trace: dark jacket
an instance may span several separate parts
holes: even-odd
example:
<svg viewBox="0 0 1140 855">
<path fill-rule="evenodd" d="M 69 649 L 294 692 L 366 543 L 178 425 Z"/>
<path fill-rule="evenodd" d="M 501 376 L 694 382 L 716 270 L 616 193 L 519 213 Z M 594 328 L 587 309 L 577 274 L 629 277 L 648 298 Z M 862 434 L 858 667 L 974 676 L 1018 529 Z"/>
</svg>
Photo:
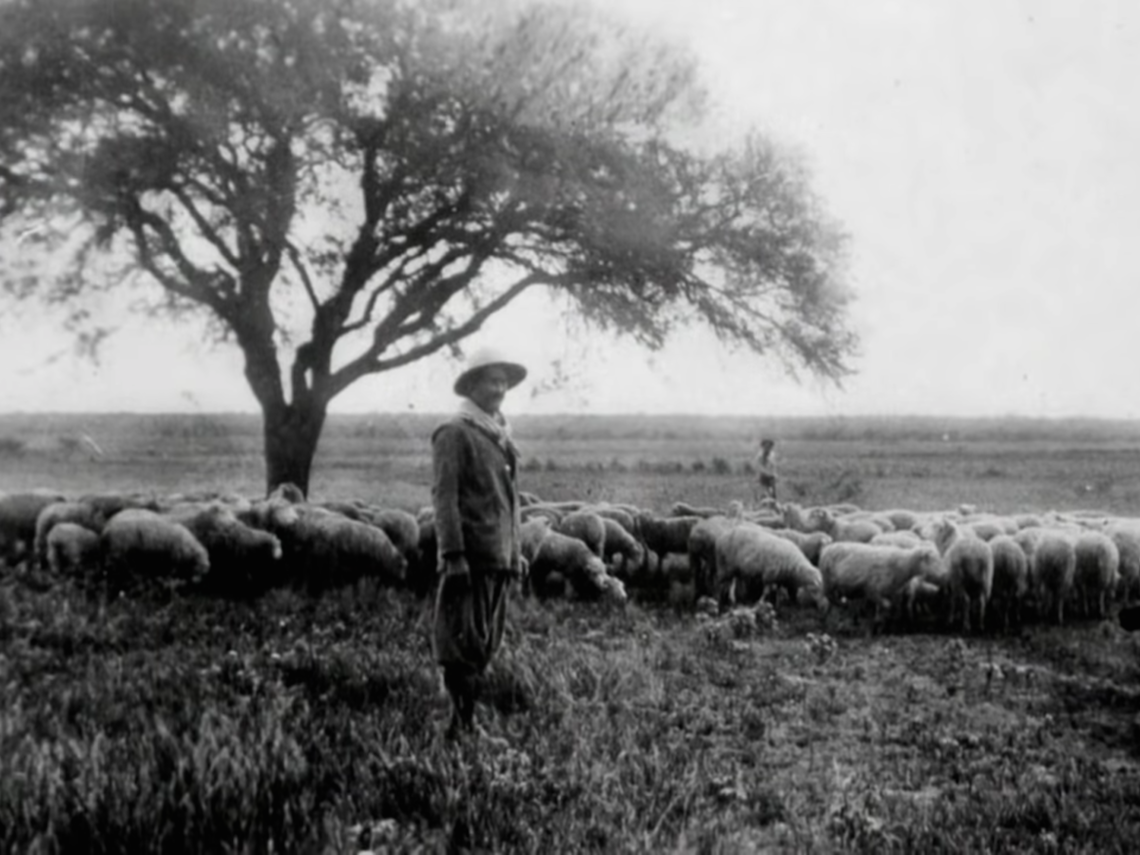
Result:
<svg viewBox="0 0 1140 855">
<path fill-rule="evenodd" d="M 519 570 L 519 507 L 517 485 L 517 458 L 511 447 L 502 445 L 489 433 L 466 418 L 457 417 L 437 427 L 432 436 L 433 470 L 432 496 L 439 555 L 464 554 L 472 568 Z"/>
</svg>

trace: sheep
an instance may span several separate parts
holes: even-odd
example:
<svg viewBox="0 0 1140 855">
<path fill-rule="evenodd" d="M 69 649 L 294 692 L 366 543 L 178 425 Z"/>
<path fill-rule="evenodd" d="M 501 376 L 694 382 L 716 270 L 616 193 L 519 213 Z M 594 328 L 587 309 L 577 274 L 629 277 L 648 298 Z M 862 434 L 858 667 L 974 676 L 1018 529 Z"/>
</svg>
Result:
<svg viewBox="0 0 1140 855">
<path fill-rule="evenodd" d="M 404 582 L 407 570 L 407 561 L 382 529 L 312 505 L 296 503 L 297 519 L 293 524 L 280 527 L 272 532 L 280 538 L 288 571 L 292 578 L 314 592 L 354 583 L 364 578 L 374 578 L 385 584 L 395 585 Z"/>
<path fill-rule="evenodd" d="M 833 541 L 868 542 L 874 537 L 884 531 L 881 525 L 870 519 L 864 518 L 856 519 L 841 517 L 824 508 L 815 508 L 807 515 L 808 531 L 821 531 L 832 537 Z"/>
<path fill-rule="evenodd" d="M 209 557 L 205 548 L 185 526 L 145 509 L 126 509 L 111 517 L 100 535 L 99 549 L 101 554 L 103 578 L 111 591 L 125 591 L 137 585 L 158 582 L 171 588 L 199 583 L 209 571 Z"/>
<path fill-rule="evenodd" d="M 688 541 L 691 530 L 703 518 L 698 516 L 662 517 L 643 511 L 637 518 L 637 524 L 642 543 L 647 551 L 646 558 L 647 564 L 650 552 L 656 555 L 659 562 L 671 553 L 688 554 Z"/>
<path fill-rule="evenodd" d="M 579 510 L 568 513 L 553 525 L 554 530 L 577 538 L 586 544 L 590 551 L 604 560 L 605 556 L 606 528 L 602 517 L 590 511 Z"/>
<path fill-rule="evenodd" d="M 220 503 L 210 503 L 205 505 L 189 504 L 170 509 L 164 516 L 186 527 L 206 549 L 211 567 L 202 584 L 203 590 L 233 597 L 247 597 L 259 594 L 281 581 L 276 571 L 283 552 L 281 541 L 276 535 L 242 523 L 231 509 Z"/>
<path fill-rule="evenodd" d="M 438 581 L 439 567 L 438 544 L 433 513 L 431 514 L 418 514 L 416 518 L 419 534 L 415 558 L 409 562 L 405 579 L 405 586 L 415 594 L 422 597 L 434 590 Z"/>
<path fill-rule="evenodd" d="M 993 555 L 987 542 L 979 538 L 969 529 L 963 529 L 948 518 L 943 518 L 935 528 L 934 542 L 942 556 L 951 599 L 948 620 L 952 625 L 958 606 L 963 608 L 962 631 L 969 634 L 971 627 L 971 613 L 976 603 L 979 615 L 978 626 L 981 630 L 985 623 L 986 606 L 992 592 L 993 578 Z"/>
<path fill-rule="evenodd" d="M 556 523 L 561 519 L 565 512 L 561 510 L 545 504 L 540 505 L 533 505 L 520 508 L 520 520 L 525 521 L 540 517 L 547 520 L 552 524 Z"/>
<path fill-rule="evenodd" d="M 13 493 L 0 496 L 0 560 L 10 564 L 15 564 L 24 559 L 33 549 L 35 540 L 37 518 L 42 510 L 53 503 L 65 501 L 67 497 L 60 493 L 49 490 L 36 490 L 28 492 Z"/>
<path fill-rule="evenodd" d="M 365 520 L 385 532 L 391 542 L 404 557 L 409 566 L 418 562 L 420 547 L 420 526 L 415 515 L 408 511 L 396 508 L 375 508 L 366 514 Z"/>
<path fill-rule="evenodd" d="M 915 548 L 922 545 L 925 541 L 915 532 L 911 530 L 897 530 L 876 535 L 869 541 L 869 545 L 882 546 L 891 546 L 908 549 Z"/>
<path fill-rule="evenodd" d="M 878 513 L 892 522 L 894 530 L 899 531 L 910 531 L 915 529 L 919 526 L 921 519 L 920 515 L 916 512 L 904 509 L 889 509 Z"/>
<path fill-rule="evenodd" d="M 726 516 L 714 516 L 702 520 L 693 526 L 689 534 L 688 555 L 690 568 L 694 581 L 694 589 L 697 597 L 712 596 L 714 589 L 714 583 L 717 575 L 716 552 L 716 542 L 720 537 L 738 523 Z"/>
<path fill-rule="evenodd" d="M 792 502 L 783 504 L 780 509 L 783 520 L 784 526 L 789 529 L 806 532 L 810 530 L 809 524 L 808 515 L 801 506 Z"/>
<path fill-rule="evenodd" d="M 939 575 L 940 556 L 933 544 L 923 544 L 913 548 L 907 548 L 840 541 L 824 548 L 820 560 L 824 594 L 829 604 L 853 600 L 869 602 L 873 609 L 872 631 L 881 624 L 884 610 L 903 599 L 907 586 L 913 579 L 926 580 Z"/>
<path fill-rule="evenodd" d="M 588 506 L 589 510 L 605 519 L 611 520 L 618 523 L 629 534 L 635 538 L 641 539 L 637 523 L 637 514 L 623 507 L 606 503 L 600 503 Z"/>
<path fill-rule="evenodd" d="M 85 571 L 96 570 L 99 563 L 100 534 L 79 524 L 70 522 L 61 522 L 54 525 L 45 540 L 44 553 L 44 562 L 53 574 L 61 576 L 79 576 Z"/>
<path fill-rule="evenodd" d="M 522 523 L 519 530 L 520 553 L 532 566 L 542 541 L 552 529 L 552 522 L 547 517 L 535 517 Z"/>
<path fill-rule="evenodd" d="M 644 558 L 644 549 L 634 536 L 615 520 L 605 517 L 599 517 L 603 523 L 605 535 L 603 557 L 614 573 L 620 577 L 630 575 L 642 566 Z"/>
<path fill-rule="evenodd" d="M 1132 604 L 1134 596 L 1140 591 L 1140 524 L 1130 520 L 1118 520 L 1112 522 L 1105 528 L 1105 532 L 1117 546 L 1119 558 L 1118 573 L 1119 578 L 1116 594 L 1122 605 L 1126 607 Z"/>
<path fill-rule="evenodd" d="M 49 532 L 57 525 L 64 522 L 83 527 L 98 536 L 108 518 L 93 506 L 81 501 L 64 501 L 52 503 L 44 507 L 36 517 L 33 552 L 37 566 L 47 566 L 47 544 Z"/>
<path fill-rule="evenodd" d="M 832 538 L 827 534 L 819 531 L 806 533 L 791 529 L 781 528 L 770 529 L 772 534 L 792 542 L 801 550 L 811 563 L 818 567 L 822 549 L 833 542 Z"/>
<path fill-rule="evenodd" d="M 1107 610 L 1107 598 L 1117 585 L 1120 560 L 1118 547 L 1108 535 L 1102 532 L 1088 531 L 1077 536 L 1074 545 L 1075 561 L 1073 587 L 1080 607 L 1085 616 L 1105 618 Z"/>
<path fill-rule="evenodd" d="M 1016 523 L 1004 518 L 988 516 L 965 521 L 964 525 L 973 531 L 974 535 L 985 541 L 989 541 L 1000 535 L 1011 535 L 1016 533 L 1019 529 Z"/>
<path fill-rule="evenodd" d="M 792 602 L 811 602 L 821 609 L 825 606 L 822 574 L 794 543 L 776 536 L 764 527 L 748 522 L 742 522 L 730 528 L 717 538 L 715 547 L 716 573 L 714 586 L 718 599 L 722 606 L 735 604 L 738 588 L 749 598 L 759 599 L 779 588 L 786 590 Z"/>
<path fill-rule="evenodd" d="M 621 581 L 608 575 L 603 561 L 580 540 L 548 528 L 534 552 L 529 571 L 531 589 L 540 596 L 550 596 L 565 593 L 565 585 L 569 584 L 574 593 L 583 600 L 606 599 L 621 603 L 627 600 L 625 588 Z"/>
<path fill-rule="evenodd" d="M 1066 532 L 1052 529 L 1042 529 L 1037 537 L 1030 564 L 1030 586 L 1041 617 L 1050 615 L 1058 626 L 1063 624 L 1064 604 L 1072 587 L 1075 575 L 1076 557 L 1073 537 Z"/>
<path fill-rule="evenodd" d="M 669 516 L 673 517 L 688 516 L 699 516 L 704 518 L 708 518 L 716 516 L 726 516 L 725 511 L 719 508 L 694 506 L 682 501 L 678 501 L 673 504 L 670 509 Z"/>
<path fill-rule="evenodd" d="M 989 545 L 993 560 L 991 599 L 992 606 L 991 613 L 1000 618 L 1002 631 L 1007 631 L 1021 622 L 1021 610 L 1029 588 L 1029 562 L 1026 553 L 1011 535 L 1003 534 L 990 539 Z"/>
</svg>

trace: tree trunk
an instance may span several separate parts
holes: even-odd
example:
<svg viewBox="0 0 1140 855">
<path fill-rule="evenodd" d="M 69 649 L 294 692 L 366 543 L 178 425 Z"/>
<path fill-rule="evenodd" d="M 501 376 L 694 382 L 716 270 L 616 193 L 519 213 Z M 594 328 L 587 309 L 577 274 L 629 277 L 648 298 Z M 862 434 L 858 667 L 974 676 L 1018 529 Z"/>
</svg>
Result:
<svg viewBox="0 0 1140 855">
<path fill-rule="evenodd" d="M 327 413 L 326 407 L 309 399 L 303 403 L 263 409 L 264 450 L 266 464 L 267 494 L 284 483 L 293 483 L 307 497 L 309 492 L 311 468 Z"/>
</svg>

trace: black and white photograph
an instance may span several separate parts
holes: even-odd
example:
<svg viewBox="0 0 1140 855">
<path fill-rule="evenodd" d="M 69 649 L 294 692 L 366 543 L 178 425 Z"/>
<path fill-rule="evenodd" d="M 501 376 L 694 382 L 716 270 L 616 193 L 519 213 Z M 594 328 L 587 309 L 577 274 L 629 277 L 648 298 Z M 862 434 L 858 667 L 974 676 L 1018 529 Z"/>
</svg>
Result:
<svg viewBox="0 0 1140 855">
<path fill-rule="evenodd" d="M 1133 361 L 1140 288 L 1140 7 L 1112 0 L 17 0 L 0 0 L 0 846 L 10 853 L 544 853 L 1132 852 L 1140 838 L 1140 386 Z"/>
</svg>

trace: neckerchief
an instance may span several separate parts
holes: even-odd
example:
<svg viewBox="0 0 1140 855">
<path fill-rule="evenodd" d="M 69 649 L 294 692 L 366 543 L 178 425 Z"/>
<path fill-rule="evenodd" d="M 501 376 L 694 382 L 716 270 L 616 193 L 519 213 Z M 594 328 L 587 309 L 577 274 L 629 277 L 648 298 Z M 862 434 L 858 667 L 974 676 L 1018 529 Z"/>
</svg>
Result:
<svg viewBox="0 0 1140 855">
<path fill-rule="evenodd" d="M 509 423 L 503 415 L 499 413 L 493 416 L 469 399 L 463 398 L 460 403 L 458 415 L 462 418 L 470 422 L 490 436 L 508 456 L 514 459 L 518 459 L 518 450 L 513 441 Z"/>
</svg>

